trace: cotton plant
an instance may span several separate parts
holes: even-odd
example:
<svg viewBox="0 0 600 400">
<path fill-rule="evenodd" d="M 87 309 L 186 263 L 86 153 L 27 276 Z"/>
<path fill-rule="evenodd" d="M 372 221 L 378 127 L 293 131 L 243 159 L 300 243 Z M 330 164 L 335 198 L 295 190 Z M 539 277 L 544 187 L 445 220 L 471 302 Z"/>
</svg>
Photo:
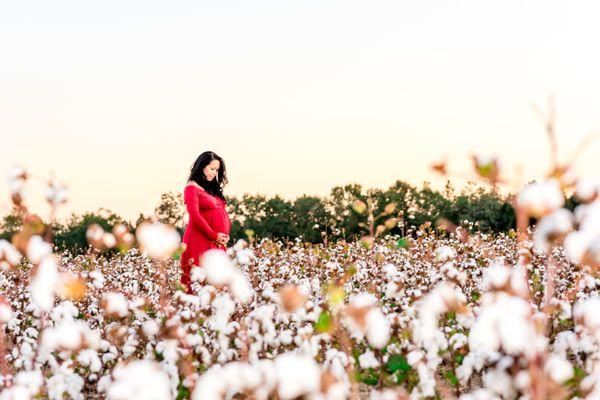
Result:
<svg viewBox="0 0 600 400">
<path fill-rule="evenodd" d="M 225 251 L 206 251 L 200 266 L 191 269 L 192 295 L 179 288 L 181 241 L 174 227 L 154 221 L 142 222 L 133 232 L 121 224 L 108 231 L 95 224 L 88 228 L 89 251 L 81 256 L 55 252 L 50 243 L 52 232 L 26 208 L 30 175 L 21 167 L 13 167 L 7 175 L 11 198 L 23 217 L 23 229 L 10 241 L 0 240 L 0 399 L 38 397 L 79 399 L 98 395 L 111 399 L 132 398 L 165 399 L 297 398 L 324 399 L 357 398 L 368 391 L 372 399 L 438 398 L 490 399 L 596 397 L 600 390 L 600 323 L 596 315 L 600 299 L 597 246 L 600 185 L 593 179 L 576 179 L 564 169 L 554 168 L 547 178 L 518 189 L 512 203 L 517 209 L 517 231 L 504 234 L 475 233 L 476 222 L 433 221 L 399 236 L 386 232 L 400 226 L 405 216 L 394 204 L 378 207 L 368 199 L 348 201 L 348 212 L 365 216 L 365 236 L 358 240 L 312 245 L 297 239 L 287 243 L 267 239 L 239 241 Z M 477 155 L 472 161 L 476 175 L 492 185 L 506 183 L 499 158 Z M 53 179 L 47 186 L 46 198 L 53 211 L 68 199 L 68 189 Z M 572 212 L 565 207 L 565 191 L 573 189 L 581 203 Z M 528 228 L 527 219 L 535 218 L 535 227 Z M 411 204 L 406 211 L 409 215 L 419 204 Z"/>
</svg>

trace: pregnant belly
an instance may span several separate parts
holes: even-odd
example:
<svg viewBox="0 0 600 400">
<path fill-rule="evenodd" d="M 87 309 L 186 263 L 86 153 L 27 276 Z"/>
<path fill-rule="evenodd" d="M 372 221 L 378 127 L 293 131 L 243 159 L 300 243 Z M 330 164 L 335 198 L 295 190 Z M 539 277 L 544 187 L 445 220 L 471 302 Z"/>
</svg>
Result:
<svg viewBox="0 0 600 400">
<path fill-rule="evenodd" d="M 230 221 L 227 212 L 223 209 L 217 209 L 210 212 L 207 218 L 209 223 L 214 231 L 223 233 L 228 234 L 230 233 Z"/>
</svg>

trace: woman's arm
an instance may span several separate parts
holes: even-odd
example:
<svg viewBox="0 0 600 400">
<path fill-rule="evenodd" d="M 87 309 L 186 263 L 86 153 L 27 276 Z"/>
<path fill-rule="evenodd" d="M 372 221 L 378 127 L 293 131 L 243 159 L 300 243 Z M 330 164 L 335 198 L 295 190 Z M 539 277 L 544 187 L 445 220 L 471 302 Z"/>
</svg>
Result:
<svg viewBox="0 0 600 400">
<path fill-rule="evenodd" d="M 200 198 L 201 196 L 200 189 L 196 190 L 187 187 L 184 191 L 184 199 L 189 216 L 189 223 L 199 230 L 212 241 L 216 240 L 219 234 L 213 230 L 199 211 Z"/>
</svg>

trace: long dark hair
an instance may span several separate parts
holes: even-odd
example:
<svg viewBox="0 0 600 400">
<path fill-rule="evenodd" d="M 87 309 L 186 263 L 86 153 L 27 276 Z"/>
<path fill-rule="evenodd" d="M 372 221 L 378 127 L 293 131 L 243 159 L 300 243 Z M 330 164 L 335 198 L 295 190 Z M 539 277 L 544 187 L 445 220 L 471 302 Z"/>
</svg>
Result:
<svg viewBox="0 0 600 400">
<path fill-rule="evenodd" d="M 193 181 L 206 190 L 210 194 L 218 197 L 224 200 L 223 189 L 228 182 L 225 164 L 221 157 L 211 151 L 207 151 L 200 154 L 192 166 L 188 181 Z M 217 176 L 211 181 L 206 180 L 203 169 L 214 160 L 218 160 L 220 164 Z"/>
</svg>

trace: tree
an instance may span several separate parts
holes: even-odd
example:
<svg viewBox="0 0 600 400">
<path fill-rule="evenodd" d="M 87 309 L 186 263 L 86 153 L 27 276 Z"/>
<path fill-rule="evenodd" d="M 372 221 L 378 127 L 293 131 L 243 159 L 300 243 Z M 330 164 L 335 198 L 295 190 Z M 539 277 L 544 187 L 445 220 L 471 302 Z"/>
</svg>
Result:
<svg viewBox="0 0 600 400">
<path fill-rule="evenodd" d="M 362 214 L 357 213 L 352 210 L 352 204 L 357 200 L 366 201 L 366 197 L 362 192 L 362 186 L 359 184 L 350 184 L 343 186 L 337 186 L 332 189 L 330 194 L 326 200 L 326 204 L 334 217 L 334 228 L 339 230 L 342 238 L 347 239 L 358 236 L 360 233 L 359 222 L 366 223 L 366 216 Z"/>
<path fill-rule="evenodd" d="M 292 206 L 292 212 L 294 220 L 294 229 L 297 237 L 301 236 L 306 241 L 313 243 L 319 243 L 323 241 L 323 237 L 320 232 L 324 232 L 327 235 L 331 233 L 331 227 L 332 215 L 326 209 L 325 202 L 319 197 L 303 195 L 295 200 Z"/>
<path fill-rule="evenodd" d="M 0 223 L 0 239 L 4 239 L 10 241 L 14 234 L 21 230 L 23 217 L 23 211 L 15 206 L 10 213 L 4 216 L 4 217 Z"/>
<path fill-rule="evenodd" d="M 185 206 L 182 194 L 180 193 L 166 192 L 161 195 L 160 203 L 156 207 L 154 212 L 157 220 L 163 223 L 170 224 L 181 230 L 183 229 L 184 222 L 183 218 L 185 213 Z"/>
<path fill-rule="evenodd" d="M 86 236 L 87 230 L 89 226 L 95 223 L 99 224 L 105 231 L 111 231 L 115 225 L 122 224 L 131 229 L 131 225 L 121 217 L 108 210 L 102 208 L 95 212 L 87 212 L 81 215 L 72 213 L 66 223 L 58 225 L 55 232 L 54 239 L 54 244 L 60 249 L 65 249 L 77 254 L 83 253 L 88 248 L 88 244 Z"/>
</svg>

